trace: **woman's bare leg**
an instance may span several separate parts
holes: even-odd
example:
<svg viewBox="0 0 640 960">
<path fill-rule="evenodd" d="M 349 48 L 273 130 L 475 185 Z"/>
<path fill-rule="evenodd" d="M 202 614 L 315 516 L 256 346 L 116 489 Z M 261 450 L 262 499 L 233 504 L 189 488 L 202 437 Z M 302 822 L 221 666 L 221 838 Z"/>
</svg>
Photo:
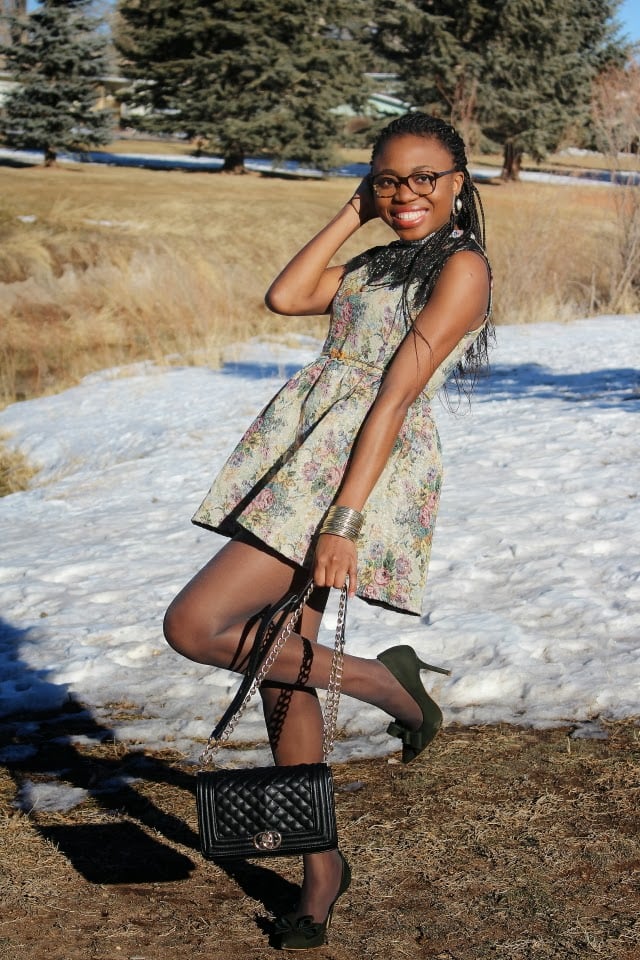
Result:
<svg viewBox="0 0 640 960">
<path fill-rule="evenodd" d="M 174 650 L 194 661 L 240 672 L 244 669 L 261 613 L 280 599 L 290 589 L 304 584 L 309 574 L 263 546 L 246 540 L 237 539 L 226 544 L 174 599 L 165 616 L 165 636 Z M 422 720 L 421 710 L 413 699 L 380 661 L 345 655 L 342 680 L 343 694 L 377 706 L 409 727 L 418 727 Z M 300 672 L 307 656 L 310 661 L 305 668 L 305 687 L 327 689 L 333 650 L 323 645 L 312 643 L 311 657 L 300 633 L 293 632 L 267 676 L 271 682 L 288 685 L 299 683 Z"/>
<path fill-rule="evenodd" d="M 322 712 L 315 689 L 306 686 L 307 676 L 328 594 L 328 590 L 316 590 L 305 608 L 300 626 L 304 652 L 299 674 L 295 685 L 280 684 L 269 679 L 260 689 L 271 747 L 276 765 L 292 765 L 298 763 L 314 763 L 323 761 L 323 742 L 324 728 Z M 295 909 L 297 916 L 310 916 L 318 922 L 324 921 L 341 881 L 342 862 L 336 850 L 323 853 L 303 855 L 303 880 L 299 900 Z"/>
<path fill-rule="evenodd" d="M 309 574 L 249 537 L 242 537 L 227 543 L 179 594 L 168 609 L 165 619 L 165 636 L 174 649 L 190 659 L 239 672 L 244 669 L 261 613 L 293 587 L 301 588 Z M 313 592 L 296 633 L 292 632 L 261 689 L 265 718 L 275 762 L 281 766 L 322 761 L 323 720 L 315 688 L 327 688 L 333 650 L 316 642 L 328 591 L 319 589 Z M 419 725 L 422 719 L 420 707 L 378 660 L 344 656 L 342 693 L 375 705 L 409 725 Z M 304 856 L 304 880 L 296 913 L 323 922 L 340 884 L 342 863 L 336 851 Z"/>
</svg>

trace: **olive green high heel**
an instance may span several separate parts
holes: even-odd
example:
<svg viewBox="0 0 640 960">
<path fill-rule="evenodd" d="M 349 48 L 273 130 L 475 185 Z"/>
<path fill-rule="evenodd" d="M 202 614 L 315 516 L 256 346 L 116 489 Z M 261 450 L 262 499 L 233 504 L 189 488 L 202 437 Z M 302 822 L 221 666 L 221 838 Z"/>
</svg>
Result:
<svg viewBox="0 0 640 960">
<path fill-rule="evenodd" d="M 314 921 L 311 916 L 296 917 L 295 912 L 288 913 L 278 918 L 275 922 L 276 945 L 283 950 L 301 950 L 323 946 L 327 941 L 327 931 L 330 926 L 335 905 L 338 900 L 350 885 L 352 877 L 349 865 L 342 853 L 338 851 L 342 864 L 342 869 L 340 885 L 335 898 L 329 908 L 327 916 L 323 922 Z"/>
<path fill-rule="evenodd" d="M 430 665 L 420 660 L 412 647 L 405 645 L 399 645 L 382 652 L 377 657 L 422 709 L 423 721 L 418 730 L 411 730 L 396 719 L 390 723 L 387 729 L 388 734 L 399 738 L 402 742 L 402 763 L 408 763 L 415 759 L 434 738 L 441 726 L 443 718 L 441 710 L 427 693 L 420 679 L 420 670 L 428 670 L 450 676 L 450 670 Z"/>
</svg>

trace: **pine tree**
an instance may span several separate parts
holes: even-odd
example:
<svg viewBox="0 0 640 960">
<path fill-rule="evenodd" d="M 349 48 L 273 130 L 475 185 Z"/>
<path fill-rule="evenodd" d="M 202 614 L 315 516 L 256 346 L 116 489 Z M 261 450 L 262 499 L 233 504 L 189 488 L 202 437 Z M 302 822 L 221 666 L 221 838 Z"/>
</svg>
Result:
<svg viewBox="0 0 640 960">
<path fill-rule="evenodd" d="M 10 26 L 13 42 L 2 47 L 6 68 L 18 86 L 7 97 L 2 112 L 2 125 L 6 142 L 13 146 L 44 150 L 46 164 L 54 163 L 58 149 L 72 149 L 108 143 L 111 133 L 111 119 L 108 112 L 95 110 L 96 88 L 105 71 L 106 38 L 99 30 L 99 22 L 87 12 L 91 0 L 44 0 L 28 17 L 11 17 Z"/>
<path fill-rule="evenodd" d="M 428 112 L 445 117 L 458 127 L 469 145 L 477 147 L 480 135 L 475 122 L 487 44 L 496 31 L 496 4 L 491 0 L 376 0 L 374 7 L 376 29 L 373 46 L 399 75 L 403 99 Z"/>
<path fill-rule="evenodd" d="M 618 5 L 617 0 L 545 0 L 534 3 L 529 0 L 503 0 L 500 5 L 499 28 L 488 46 L 480 121 L 484 133 L 490 140 L 504 145 L 503 178 L 517 178 L 524 151 L 538 161 L 557 147 L 566 131 L 585 129 L 589 119 L 593 81 L 606 63 L 615 62 L 625 51 L 614 43 L 612 18 Z"/>
<path fill-rule="evenodd" d="M 379 29 L 374 44 L 395 66 L 401 79 L 403 96 L 411 103 L 450 119 L 474 146 L 504 147 L 504 177 L 516 176 L 525 150 L 538 160 L 558 145 L 566 129 L 584 127 L 587 121 L 592 81 L 605 64 L 625 59 L 625 45 L 616 40 L 612 21 L 620 0 L 410 0 L 377 0 L 375 14 Z"/>
<path fill-rule="evenodd" d="M 123 57 L 122 72 L 136 81 L 128 105 L 140 108 L 130 121 L 143 129 L 170 132 L 181 131 L 190 138 L 204 138 L 225 157 L 225 169 L 241 169 L 246 155 L 253 152 L 323 166 L 331 162 L 332 147 L 339 133 L 339 121 L 332 109 L 343 103 L 360 104 L 364 94 L 362 47 L 354 38 L 361 26 L 360 13 L 370 6 L 362 0 L 346 3 L 341 0 L 283 0 L 219 0 L 213 3 L 202 0 L 120 0 L 114 40 Z"/>
</svg>

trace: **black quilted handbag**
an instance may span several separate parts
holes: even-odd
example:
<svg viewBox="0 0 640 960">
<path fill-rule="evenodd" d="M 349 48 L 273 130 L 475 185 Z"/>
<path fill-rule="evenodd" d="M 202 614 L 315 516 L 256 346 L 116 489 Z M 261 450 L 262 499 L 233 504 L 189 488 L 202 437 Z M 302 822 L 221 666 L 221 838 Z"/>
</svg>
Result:
<svg viewBox="0 0 640 960">
<path fill-rule="evenodd" d="M 346 587 L 341 595 L 330 681 L 326 699 L 323 749 L 325 762 L 290 766 L 256 768 L 203 770 L 198 773 L 196 794 L 201 851 L 205 858 L 219 861 L 279 855 L 295 855 L 337 848 L 337 836 L 332 771 L 326 760 L 333 746 L 339 701 L 346 616 Z M 245 676 L 236 696 L 213 732 L 202 757 L 204 763 L 208 764 L 219 745 L 228 739 L 240 715 L 266 675 L 292 631 L 313 588 L 311 581 L 300 594 L 290 594 L 279 604 L 268 611 L 258 632 Z"/>
<path fill-rule="evenodd" d="M 202 772 L 198 777 L 197 788 L 201 848 L 204 856 L 211 859 L 228 859 L 258 857 L 277 854 L 291 855 L 337 848 L 337 834 L 331 769 L 326 763 L 283 767 L 250 768 L 242 770 Z"/>
</svg>

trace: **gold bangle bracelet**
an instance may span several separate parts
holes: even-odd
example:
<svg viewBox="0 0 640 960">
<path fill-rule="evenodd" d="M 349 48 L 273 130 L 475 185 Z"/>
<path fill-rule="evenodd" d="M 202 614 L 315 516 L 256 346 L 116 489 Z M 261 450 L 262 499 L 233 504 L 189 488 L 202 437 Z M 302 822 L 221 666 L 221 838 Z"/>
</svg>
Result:
<svg viewBox="0 0 640 960">
<path fill-rule="evenodd" d="M 361 531 L 364 519 L 362 514 L 358 511 L 352 508 L 334 505 L 328 510 L 320 530 L 321 534 L 325 533 L 342 537 L 350 540 L 356 542 Z"/>
</svg>

